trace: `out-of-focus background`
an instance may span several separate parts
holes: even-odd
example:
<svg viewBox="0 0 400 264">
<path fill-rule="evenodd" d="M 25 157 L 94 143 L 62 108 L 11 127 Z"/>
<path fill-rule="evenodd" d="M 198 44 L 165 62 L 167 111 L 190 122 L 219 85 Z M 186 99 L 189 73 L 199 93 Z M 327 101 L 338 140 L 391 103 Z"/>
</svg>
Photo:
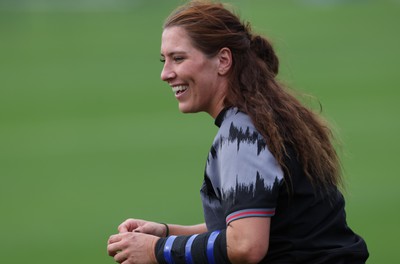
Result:
<svg viewBox="0 0 400 264">
<path fill-rule="evenodd" d="M 205 114 L 184 115 L 179 112 L 170 88 L 159 79 L 162 65 L 159 61 L 161 26 L 164 19 L 182 1 L 140 0 L 0 0 L 0 263 L 114 263 L 106 254 L 106 241 L 122 221 L 130 216 L 171 223 L 193 224 L 203 221 L 199 194 L 206 157 L 216 129 L 211 118 Z M 339 151 L 343 161 L 347 183 L 347 212 L 349 225 L 367 241 L 371 255 L 369 264 L 395 263 L 399 261 L 398 248 L 400 211 L 399 172 L 399 94 L 400 0 L 299 0 L 275 1 L 255 0 L 250 1 L 230 1 L 244 20 L 250 21 L 257 32 L 267 35 L 273 42 L 281 59 L 281 72 L 279 77 L 295 90 L 314 95 L 322 105 L 322 113 L 334 126 L 342 141 Z"/>
</svg>

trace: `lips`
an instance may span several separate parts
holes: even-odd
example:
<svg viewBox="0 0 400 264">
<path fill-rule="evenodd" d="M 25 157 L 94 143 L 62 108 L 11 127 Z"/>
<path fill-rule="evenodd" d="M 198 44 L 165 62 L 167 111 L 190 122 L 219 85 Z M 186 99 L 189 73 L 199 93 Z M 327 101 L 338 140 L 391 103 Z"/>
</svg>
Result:
<svg viewBox="0 0 400 264">
<path fill-rule="evenodd" d="M 176 96 L 183 94 L 189 87 L 185 85 L 177 85 L 179 86 L 174 86 L 172 87 L 172 91 L 174 92 Z"/>
</svg>

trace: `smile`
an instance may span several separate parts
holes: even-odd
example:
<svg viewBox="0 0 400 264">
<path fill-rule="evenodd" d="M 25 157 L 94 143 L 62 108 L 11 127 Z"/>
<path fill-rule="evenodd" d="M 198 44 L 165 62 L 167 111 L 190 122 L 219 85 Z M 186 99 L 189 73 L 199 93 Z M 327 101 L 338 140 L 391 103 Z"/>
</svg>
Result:
<svg viewBox="0 0 400 264">
<path fill-rule="evenodd" d="M 180 85 L 178 86 L 176 86 L 172 87 L 172 89 L 175 94 L 175 95 L 179 95 L 183 93 L 189 88 L 188 86 Z"/>
</svg>

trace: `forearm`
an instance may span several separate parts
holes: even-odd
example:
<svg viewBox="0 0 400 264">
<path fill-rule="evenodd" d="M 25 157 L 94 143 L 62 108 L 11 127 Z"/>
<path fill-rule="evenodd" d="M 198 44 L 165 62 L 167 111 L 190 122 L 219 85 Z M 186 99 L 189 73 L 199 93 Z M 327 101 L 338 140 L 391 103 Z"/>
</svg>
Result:
<svg viewBox="0 0 400 264">
<path fill-rule="evenodd" d="M 223 230 L 184 236 L 185 235 L 177 236 L 173 235 L 165 238 L 160 238 L 156 243 L 154 252 L 158 263 L 163 264 L 189 264 L 193 263 L 214 264 L 218 263 L 221 264 L 230 264 L 227 254 L 226 235 L 226 229 Z"/>
<path fill-rule="evenodd" d="M 198 263 L 210 264 L 217 263 L 259 263 L 267 254 L 269 243 L 269 238 L 270 218 L 262 217 L 252 217 L 240 219 L 230 223 L 227 228 L 219 231 L 191 233 L 170 234 L 170 236 L 161 238 L 157 241 L 155 248 L 155 253 L 158 263 L 163 264 L 169 264 L 173 263 L 177 264 Z M 205 225 L 197 225 L 186 228 L 176 228 L 179 232 L 188 231 L 200 231 L 205 229 Z M 178 226 L 171 226 L 173 228 Z"/>
<path fill-rule="evenodd" d="M 202 224 L 187 226 L 182 225 L 168 224 L 169 231 L 169 235 L 183 236 L 187 236 L 195 234 L 199 234 L 207 232 L 207 228 L 205 224 L 203 222 Z"/>
</svg>

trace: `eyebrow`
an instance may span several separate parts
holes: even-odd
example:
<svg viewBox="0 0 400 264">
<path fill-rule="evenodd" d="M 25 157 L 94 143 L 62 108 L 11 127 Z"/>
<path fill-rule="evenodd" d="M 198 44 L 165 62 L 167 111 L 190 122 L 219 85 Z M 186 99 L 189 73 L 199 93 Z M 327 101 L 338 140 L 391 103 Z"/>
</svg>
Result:
<svg viewBox="0 0 400 264">
<path fill-rule="evenodd" d="M 167 56 L 171 57 L 178 54 L 179 55 L 183 55 L 187 54 L 187 52 L 181 51 L 172 51 L 174 52 L 167 53 Z M 163 57 L 165 57 L 165 55 L 163 53 L 159 54 Z"/>
</svg>

